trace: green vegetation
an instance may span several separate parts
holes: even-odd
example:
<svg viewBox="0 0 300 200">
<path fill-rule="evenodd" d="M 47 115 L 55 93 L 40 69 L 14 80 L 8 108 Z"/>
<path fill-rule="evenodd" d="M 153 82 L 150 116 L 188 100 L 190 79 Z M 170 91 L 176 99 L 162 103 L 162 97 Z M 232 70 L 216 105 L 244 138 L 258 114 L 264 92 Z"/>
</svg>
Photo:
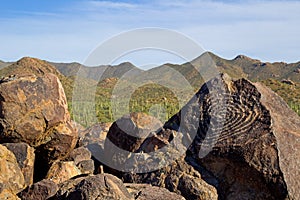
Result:
<svg viewBox="0 0 300 200">
<path fill-rule="evenodd" d="M 208 66 L 214 64 L 220 72 L 224 72 L 235 78 L 247 78 L 253 81 L 260 81 L 281 96 L 294 111 L 300 115 L 300 62 L 291 64 L 281 63 L 264 63 L 258 60 L 252 59 L 245 56 L 238 56 L 231 60 L 225 60 L 211 53 L 206 53 L 197 58 L 189 63 L 178 65 L 168 64 L 143 72 L 129 63 L 123 63 L 117 66 L 106 66 L 105 72 L 103 66 L 91 68 L 83 67 L 82 71 L 88 78 L 78 81 L 85 86 L 96 86 L 95 98 L 88 102 L 84 101 L 85 87 L 82 88 L 83 99 L 77 95 L 74 102 L 73 89 L 78 69 L 82 66 L 77 63 L 49 63 L 37 59 L 29 58 L 24 58 L 17 62 L 11 63 L 0 62 L 0 67 L 4 67 L 0 72 L 0 76 L 7 76 L 11 74 L 22 74 L 27 73 L 39 75 L 45 73 L 53 73 L 57 75 L 62 83 L 68 100 L 71 117 L 86 127 L 97 121 L 106 122 L 111 122 L 130 112 L 143 112 L 154 116 L 158 118 L 163 122 L 179 111 L 181 107 L 191 98 L 191 95 L 186 95 L 186 91 L 191 90 L 193 93 L 199 90 L 204 81 L 199 71 L 209 74 L 211 69 L 212 75 L 216 69 Z M 128 72 L 131 72 L 133 77 L 143 84 L 140 86 L 128 77 L 124 81 L 124 74 L 128 76 Z M 177 91 L 176 95 L 169 87 L 163 86 L 166 79 Z M 183 77 L 192 88 L 186 88 L 184 83 L 179 79 Z M 281 79 L 288 79 L 294 82 L 294 84 L 281 83 Z M 103 74 L 99 84 L 97 74 Z M 128 91 L 133 92 L 127 96 Z M 156 82 L 150 82 L 153 78 Z M 179 101 L 184 99 L 184 103 Z"/>
<path fill-rule="evenodd" d="M 295 81 L 294 85 L 290 85 L 285 83 L 283 83 L 277 80 L 272 79 L 269 79 L 262 81 L 262 83 L 269 87 L 275 92 L 282 97 L 292 109 L 299 115 L 300 115 L 300 83 L 296 83 Z"/>
</svg>

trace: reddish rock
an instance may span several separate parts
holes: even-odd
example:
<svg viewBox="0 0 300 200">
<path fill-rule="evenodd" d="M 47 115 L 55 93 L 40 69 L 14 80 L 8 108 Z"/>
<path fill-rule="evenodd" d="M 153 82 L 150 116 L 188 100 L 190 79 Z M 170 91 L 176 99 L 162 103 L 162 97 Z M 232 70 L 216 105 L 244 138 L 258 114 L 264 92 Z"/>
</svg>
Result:
<svg viewBox="0 0 300 200">
<path fill-rule="evenodd" d="M 25 142 L 31 146 L 36 147 L 44 143 L 49 140 L 49 136 L 56 125 L 67 123 L 70 119 L 65 94 L 59 79 L 54 74 L 46 74 L 42 77 L 33 76 L 27 76 L 6 82 L 2 82 L 0 85 L 0 105 L 1 109 L 0 124 L 1 135 L 0 133 L 0 141 L 5 142 Z"/>
</svg>

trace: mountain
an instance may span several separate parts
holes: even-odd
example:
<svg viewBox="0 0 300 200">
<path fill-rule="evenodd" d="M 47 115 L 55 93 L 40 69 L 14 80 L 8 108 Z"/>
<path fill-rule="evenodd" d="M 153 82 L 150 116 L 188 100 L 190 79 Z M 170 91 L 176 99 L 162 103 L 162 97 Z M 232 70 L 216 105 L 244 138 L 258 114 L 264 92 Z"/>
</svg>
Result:
<svg viewBox="0 0 300 200">
<path fill-rule="evenodd" d="M 141 70 L 129 62 L 125 62 L 115 66 L 107 65 L 102 65 L 94 67 L 88 67 L 76 62 L 70 63 L 60 63 L 50 62 L 48 63 L 54 66 L 63 74 L 67 77 L 77 76 L 80 69 L 81 76 L 85 77 L 86 78 L 97 80 L 97 81 L 102 80 L 113 77 L 117 78 L 121 78 L 125 73 L 130 72 L 136 75 L 142 72 L 142 70 Z"/>
<path fill-rule="evenodd" d="M 246 78 L 254 82 L 261 82 L 269 87 L 278 94 L 300 115 L 300 62 L 294 63 L 275 62 L 273 63 L 265 62 L 242 55 L 237 56 L 230 60 L 224 59 L 210 52 L 206 52 L 193 60 L 180 65 L 169 63 L 144 71 L 127 62 L 114 66 L 109 65 L 105 66 L 88 67 L 76 62 L 70 63 L 61 63 L 49 62 L 33 58 L 26 57 L 14 63 L 9 63 L 0 61 L 0 66 L 5 67 L 0 70 L 0 76 L 6 76 L 10 74 L 18 74 L 31 73 L 39 75 L 50 72 L 56 74 L 60 79 L 63 84 L 68 101 L 71 109 L 72 103 L 74 82 L 86 85 L 82 89 L 92 86 L 97 86 L 95 97 L 96 103 L 96 110 L 98 119 L 105 122 L 112 121 L 113 116 L 111 101 L 112 97 L 117 98 L 121 103 L 125 105 L 128 92 L 133 92 L 130 97 L 129 110 L 137 112 L 156 112 L 155 109 L 161 110 L 161 107 L 165 108 L 167 113 L 165 116 L 158 114 L 163 119 L 175 114 L 183 103 L 190 99 L 193 92 L 198 90 L 204 82 L 215 76 L 219 72 L 225 73 L 234 78 Z"/>
<path fill-rule="evenodd" d="M 5 68 L 5 67 L 10 65 L 13 63 L 11 62 L 5 62 L 1 60 L 0 61 L 0 69 Z"/>
</svg>

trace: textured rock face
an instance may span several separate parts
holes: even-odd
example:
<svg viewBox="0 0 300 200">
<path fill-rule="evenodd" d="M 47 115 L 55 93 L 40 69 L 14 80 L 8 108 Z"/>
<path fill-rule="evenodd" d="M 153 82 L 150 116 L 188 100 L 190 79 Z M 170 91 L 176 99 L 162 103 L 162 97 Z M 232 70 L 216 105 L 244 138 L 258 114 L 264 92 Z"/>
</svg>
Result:
<svg viewBox="0 0 300 200">
<path fill-rule="evenodd" d="M 283 174 L 284 180 L 287 186 L 287 190 L 291 198 L 296 199 L 300 199 L 300 194 L 299 190 L 300 186 L 300 182 L 298 181 L 300 178 L 300 134 L 299 130 L 300 126 L 300 120 L 298 115 L 292 111 L 283 100 L 282 98 L 281 98 L 268 88 L 258 83 L 254 85 L 261 94 L 261 101 L 264 106 L 268 109 L 272 118 L 272 130 L 276 139 L 278 152 L 279 162 L 279 166 Z M 269 100 L 272 99 L 272 101 Z"/>
<path fill-rule="evenodd" d="M 129 192 L 134 196 L 136 200 L 155 200 L 163 198 L 163 199 L 174 200 L 185 200 L 185 198 L 175 193 L 173 193 L 164 188 L 153 186 L 152 186 L 148 184 L 125 184 L 126 187 Z"/>
<path fill-rule="evenodd" d="M 34 164 L 35 158 L 34 149 L 27 144 L 25 143 L 3 143 L 5 144 L 1 144 L 4 146 L 14 154 L 21 170 L 23 174 L 26 186 L 27 185 L 32 185 L 33 183 Z"/>
<path fill-rule="evenodd" d="M 67 181 L 60 185 L 60 189 L 59 190 L 53 199 L 56 200 L 68 199 L 75 200 L 98 200 L 113 199 L 132 200 L 134 199 L 129 193 L 124 185 L 121 180 L 114 176 L 109 174 L 99 174 L 94 176 L 82 177 L 72 180 Z"/>
<path fill-rule="evenodd" d="M 33 75 L 28 75 L 16 76 L 9 80 L 0 83 L 0 143 L 16 143 L 23 142 L 28 144 L 36 149 L 36 164 L 40 167 L 35 173 L 35 179 L 40 180 L 44 178 L 49 167 L 53 161 L 64 158 L 76 145 L 78 134 L 73 128 L 71 124 L 65 94 L 62 86 L 56 75 L 43 72 L 37 76 Z"/>
<path fill-rule="evenodd" d="M 31 146 L 36 147 L 44 143 L 48 140 L 49 135 L 55 126 L 61 123 L 65 123 L 69 120 L 69 116 L 66 99 L 61 83 L 55 75 L 47 74 L 42 77 L 31 76 L 21 77 L 11 81 L 0 83 L 1 114 L 0 125 L 1 134 L 0 139 L 4 141 L 13 142 L 26 142 Z"/>
<path fill-rule="evenodd" d="M 43 200 L 48 199 L 53 196 L 55 195 L 58 190 L 58 188 L 57 184 L 50 180 L 43 180 L 39 182 L 38 182 L 27 188 L 17 195 L 23 200 Z"/>
<path fill-rule="evenodd" d="M 26 187 L 24 179 L 24 177 L 16 159 L 14 154 L 10 151 L 4 146 L 0 144 L 0 194 L 4 195 L 8 191 L 10 191 L 15 194 L 19 192 Z"/>
<path fill-rule="evenodd" d="M 196 159 L 199 164 L 215 176 L 219 195 L 221 199 L 284 199 L 288 197 L 298 199 L 300 193 L 294 189 L 300 186 L 295 181 L 299 175 L 299 141 L 299 137 L 300 121 L 299 117 L 295 116 L 282 100 L 274 93 L 260 85 L 256 86 L 250 82 L 244 79 L 234 81 L 225 75 L 223 75 L 212 80 L 202 87 L 192 100 L 181 110 L 179 114 L 174 116 L 165 124 L 165 128 L 178 129 L 186 135 L 193 132 L 197 133 L 193 143 L 190 148 L 189 155 Z M 285 123 L 287 116 L 291 116 L 292 120 L 287 127 Z M 286 143 L 288 139 L 289 144 Z"/>
</svg>

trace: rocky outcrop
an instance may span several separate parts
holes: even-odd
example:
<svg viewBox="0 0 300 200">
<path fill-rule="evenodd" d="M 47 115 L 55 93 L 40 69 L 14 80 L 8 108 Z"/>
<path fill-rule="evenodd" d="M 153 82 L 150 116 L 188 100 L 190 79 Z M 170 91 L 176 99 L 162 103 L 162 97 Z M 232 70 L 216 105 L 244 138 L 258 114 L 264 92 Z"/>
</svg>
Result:
<svg viewBox="0 0 300 200">
<path fill-rule="evenodd" d="M 10 193 L 15 194 L 21 191 L 26 187 L 24 177 L 17 161 L 15 155 L 4 146 L 0 144 L 0 196 L 10 195 Z"/>
<path fill-rule="evenodd" d="M 188 199 L 203 200 L 201 199 L 213 200 L 217 200 L 218 198 L 217 190 L 212 186 L 206 183 L 201 177 L 200 173 L 197 171 L 182 158 L 178 159 L 170 164 L 163 167 L 158 170 L 151 172 L 141 174 L 129 173 L 123 173 L 122 178 L 124 182 L 131 183 L 145 183 L 150 184 L 154 186 L 163 187 L 167 189 L 172 192 L 182 195 L 184 198 Z"/>
<path fill-rule="evenodd" d="M 54 74 L 42 73 L 37 76 L 33 75 L 29 75 L 15 76 L 13 79 L 0 83 L 0 143 L 15 143 L 24 142 L 36 149 L 36 162 L 40 167 L 36 174 L 36 179 L 39 180 L 43 179 L 49 165 L 56 160 L 64 158 L 75 147 L 77 140 L 77 133 L 71 125 L 65 93 L 59 80 Z"/>
<path fill-rule="evenodd" d="M 35 158 L 34 148 L 30 147 L 28 144 L 24 143 L 3 143 L 5 144 L 1 144 L 4 146 L 14 154 L 24 177 L 25 183 L 27 186 L 33 184 L 34 164 Z"/>
<path fill-rule="evenodd" d="M 222 75 L 213 79 L 204 85 L 194 97 L 178 114 L 173 117 L 165 124 L 165 128 L 180 130 L 185 136 L 195 137 L 187 155 L 195 161 L 191 164 L 197 168 L 204 167 L 203 171 L 207 171 L 215 177 L 214 184 L 217 188 L 221 199 L 283 199 L 288 198 L 295 199 L 299 199 L 299 191 L 295 190 L 299 187 L 299 183 L 295 180 L 299 180 L 299 141 L 300 120 L 298 116 L 289 109 L 282 99 L 265 87 L 259 84 L 254 84 L 245 79 L 233 80 L 226 75 Z M 191 136 L 190 133 L 196 133 L 196 136 Z M 289 120 L 285 119 L 289 115 Z"/>
<path fill-rule="evenodd" d="M 259 83 L 254 84 L 261 95 L 261 101 L 264 106 L 268 109 L 272 118 L 271 123 L 272 121 L 272 131 L 276 139 L 277 146 L 277 154 L 279 162 L 279 167 L 282 173 L 283 178 L 287 186 L 288 194 L 291 199 L 300 199 L 300 191 L 299 193 L 300 183 L 296 180 L 300 179 L 300 139 L 300 120 L 298 115 L 289 108 L 282 98 L 277 95 L 272 91 L 268 88 Z M 272 99 L 272 101 L 269 100 Z"/>
<path fill-rule="evenodd" d="M 50 198 L 55 195 L 58 190 L 58 187 L 56 183 L 50 180 L 42 180 L 32 185 L 21 192 L 17 195 L 23 200 L 45 200 Z"/>
<path fill-rule="evenodd" d="M 93 175 L 86 177 L 81 177 L 71 180 L 65 182 L 61 184 L 59 190 L 53 199 L 54 200 L 72 199 L 81 200 L 97 200 L 114 199 L 131 200 L 135 199 L 129 193 L 124 185 L 121 180 L 114 176 L 109 174 L 99 174 L 97 175 Z"/>
</svg>

